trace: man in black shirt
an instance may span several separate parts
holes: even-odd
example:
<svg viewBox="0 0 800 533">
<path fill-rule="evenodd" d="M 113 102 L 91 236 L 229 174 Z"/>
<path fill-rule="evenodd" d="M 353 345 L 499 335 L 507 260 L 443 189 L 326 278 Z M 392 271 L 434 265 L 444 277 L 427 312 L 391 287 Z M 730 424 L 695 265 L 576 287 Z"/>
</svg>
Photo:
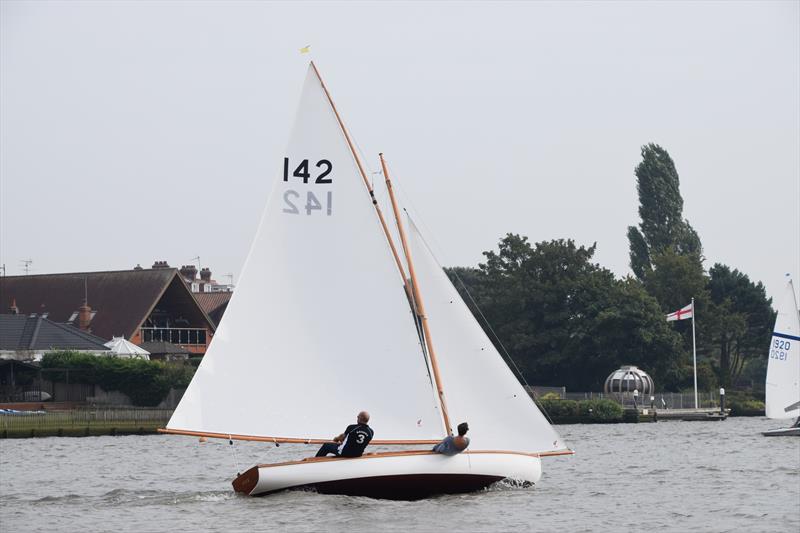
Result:
<svg viewBox="0 0 800 533">
<path fill-rule="evenodd" d="M 333 442 L 323 444 L 317 453 L 315 457 L 322 457 L 331 454 L 341 457 L 358 457 L 362 455 L 364 450 L 371 440 L 374 434 L 372 429 L 368 426 L 369 414 L 365 411 L 361 411 L 357 416 L 357 424 L 349 425 L 342 434 L 334 437 Z"/>
</svg>

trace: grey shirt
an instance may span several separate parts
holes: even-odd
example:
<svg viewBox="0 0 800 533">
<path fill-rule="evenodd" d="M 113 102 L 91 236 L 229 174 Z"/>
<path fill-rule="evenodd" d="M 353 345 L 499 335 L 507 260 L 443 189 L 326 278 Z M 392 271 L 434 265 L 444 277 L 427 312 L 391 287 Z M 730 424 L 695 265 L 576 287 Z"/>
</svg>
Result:
<svg viewBox="0 0 800 533">
<path fill-rule="evenodd" d="M 439 443 L 435 445 L 432 451 L 446 455 L 450 456 L 455 455 L 462 452 L 463 450 L 458 449 L 455 444 L 453 436 L 448 436 Z M 464 437 L 468 448 L 469 442 L 469 437 Z"/>
</svg>

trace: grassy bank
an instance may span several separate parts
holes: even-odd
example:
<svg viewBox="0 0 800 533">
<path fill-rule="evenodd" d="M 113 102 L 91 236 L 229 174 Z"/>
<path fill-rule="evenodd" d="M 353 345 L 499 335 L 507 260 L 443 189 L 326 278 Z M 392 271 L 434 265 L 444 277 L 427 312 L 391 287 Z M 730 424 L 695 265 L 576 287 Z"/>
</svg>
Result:
<svg viewBox="0 0 800 533">
<path fill-rule="evenodd" d="M 155 409 L 79 409 L 77 410 L 48 412 L 38 414 L 16 415 L 0 415 L 0 438 L 23 438 L 53 436 L 93 436 L 106 435 L 149 434 L 156 433 L 158 428 L 164 428 L 173 410 Z"/>
</svg>

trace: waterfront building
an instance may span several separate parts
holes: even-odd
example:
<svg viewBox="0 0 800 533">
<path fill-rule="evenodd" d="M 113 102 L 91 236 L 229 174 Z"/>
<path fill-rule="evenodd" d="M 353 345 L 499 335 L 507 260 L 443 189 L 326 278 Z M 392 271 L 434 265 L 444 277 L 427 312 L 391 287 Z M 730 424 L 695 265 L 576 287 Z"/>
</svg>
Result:
<svg viewBox="0 0 800 533">
<path fill-rule="evenodd" d="M 138 345 L 147 342 L 168 342 L 178 346 L 195 355 L 204 355 L 216 328 L 216 324 L 198 302 L 178 269 L 172 268 L 163 261 L 155 263 L 149 270 L 138 266 L 132 270 L 11 276 L 0 278 L 0 313 L 7 314 L 36 315 L 92 334 L 105 340 L 121 336 Z"/>
<path fill-rule="evenodd" d="M 109 350 L 104 344 L 105 340 L 80 329 L 55 322 L 39 315 L 0 314 L 0 359 L 22 361 L 39 361 L 45 353 L 63 350 L 77 351 L 99 355 L 109 354 Z"/>
<path fill-rule="evenodd" d="M 234 287 L 233 284 L 222 284 L 212 278 L 212 272 L 208 267 L 204 267 L 198 271 L 194 265 L 183 265 L 180 269 L 181 274 L 193 293 L 231 293 Z M 154 268 L 158 265 L 164 265 L 169 268 L 165 261 L 157 261 Z"/>
</svg>

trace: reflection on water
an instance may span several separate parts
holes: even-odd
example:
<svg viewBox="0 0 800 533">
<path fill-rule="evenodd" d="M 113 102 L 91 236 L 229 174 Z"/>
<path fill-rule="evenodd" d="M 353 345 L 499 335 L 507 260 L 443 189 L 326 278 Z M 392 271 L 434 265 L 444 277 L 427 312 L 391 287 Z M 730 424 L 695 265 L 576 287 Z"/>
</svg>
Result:
<svg viewBox="0 0 800 533">
<path fill-rule="evenodd" d="M 537 531 L 614 531 L 622 529 L 672 531 L 800 531 L 800 438 L 763 438 L 759 431 L 780 427 L 781 423 L 758 418 L 735 418 L 722 422 L 662 422 L 655 424 L 557 426 L 562 435 L 578 453 L 573 457 L 543 459 L 544 476 L 538 486 L 526 489 L 501 482 L 480 493 L 438 497 L 416 502 L 388 501 L 291 491 L 258 499 L 234 495 L 229 483 L 235 474 L 257 462 L 271 462 L 313 455 L 315 447 L 238 442 L 233 450 L 227 442 L 172 436 L 140 436 L 0 440 L 0 532 L 42 531 L 54 532 L 93 531 L 160 531 L 170 529 L 208 531 L 254 530 L 289 531 L 427 531 L 458 527 L 466 531 Z"/>
</svg>

